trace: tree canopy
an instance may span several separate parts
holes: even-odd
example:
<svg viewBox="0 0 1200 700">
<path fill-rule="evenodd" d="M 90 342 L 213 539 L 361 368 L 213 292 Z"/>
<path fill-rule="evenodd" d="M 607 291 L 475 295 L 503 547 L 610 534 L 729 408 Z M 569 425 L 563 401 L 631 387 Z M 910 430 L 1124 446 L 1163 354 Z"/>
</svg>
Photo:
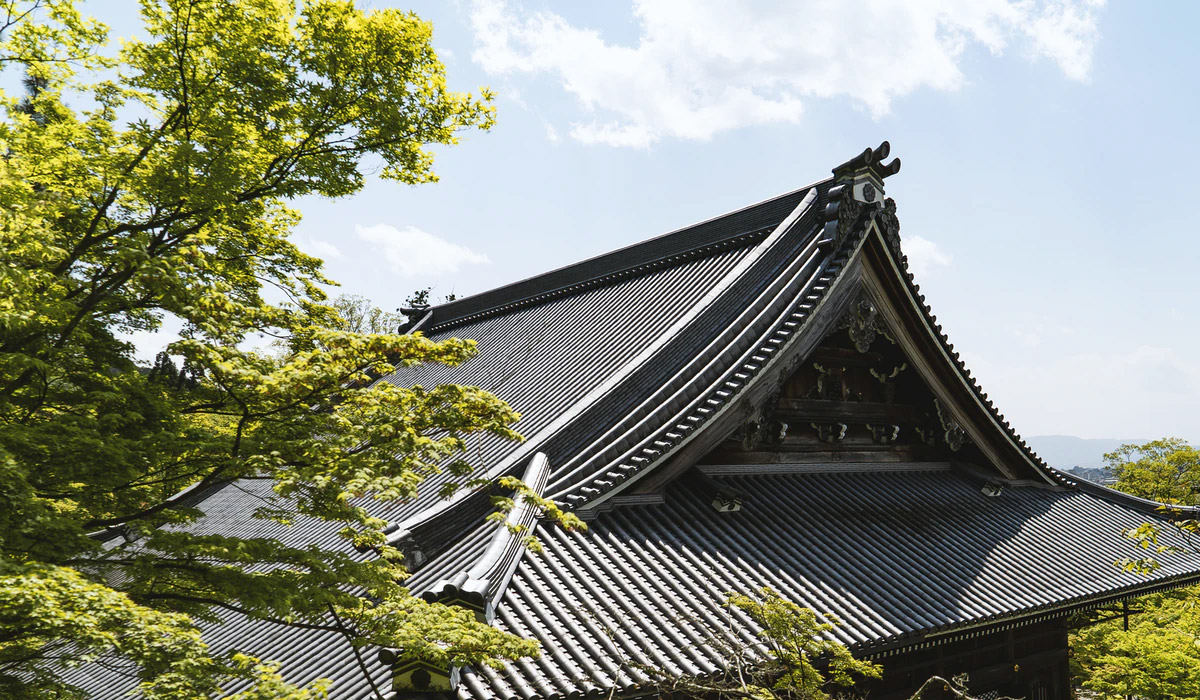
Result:
<svg viewBox="0 0 1200 700">
<path fill-rule="evenodd" d="M 515 440 L 516 413 L 497 397 L 471 386 L 399 387 L 370 380 L 397 364 L 466 362 L 476 351 L 467 339 L 436 342 L 372 325 L 348 327 L 325 298 L 321 261 L 300 251 L 288 238 L 301 215 L 288 203 L 303 195 L 346 196 L 362 188 L 368 169 L 402 184 L 433 182 L 431 145 L 456 143 L 462 131 L 493 125 L 491 94 L 452 92 L 431 42 L 431 25 L 409 12 L 359 9 L 349 0 L 142 0 L 143 35 L 113 47 L 104 24 L 81 15 L 71 0 L 0 0 L 0 68 L 24 75 L 25 94 L 0 93 L 0 645 L 0 696 L 67 697 L 59 665 L 113 653 L 136 663 L 147 698 L 194 698 L 213 691 L 228 677 L 257 678 L 244 698 L 321 695 L 321 688 L 288 689 L 270 663 L 208 652 L 194 624 L 223 611 L 343 632 L 351 644 L 400 646 L 461 664 L 536 653 L 533 644 L 499 632 L 456 610 L 423 603 L 406 594 L 399 554 L 385 546 L 381 522 L 364 507 L 372 499 L 412 499 L 428 475 L 448 469 L 468 484 L 463 437 L 481 430 Z M 185 533 L 180 528 L 203 517 L 204 504 L 175 497 L 186 486 L 203 491 L 242 481 L 268 482 L 280 498 L 255 516 L 284 522 L 316 517 L 379 555 L 363 561 L 344 548 L 288 547 L 277 540 Z M 157 329 L 168 313 L 185 328 L 152 370 L 137 367 L 122 332 Z M 281 358 L 241 349 L 253 333 L 283 338 L 290 350 Z"/>
<path fill-rule="evenodd" d="M 1172 526 L 1183 538 L 1187 546 L 1194 549 L 1193 538 L 1200 529 L 1200 522 L 1194 517 L 1184 517 L 1184 507 L 1196 505 L 1200 500 L 1200 451 L 1178 438 L 1163 438 L 1140 445 L 1127 444 L 1105 455 L 1105 461 L 1117 480 L 1114 487 L 1127 493 L 1162 503 L 1160 509 L 1172 516 Z M 1150 574 L 1159 567 L 1157 556 L 1178 551 L 1178 546 L 1162 544 L 1159 540 L 1160 528 L 1152 523 L 1144 523 L 1124 533 L 1149 553 L 1146 557 L 1128 558 L 1118 563 L 1127 570 Z"/>
<path fill-rule="evenodd" d="M 1134 614 L 1125 619 L 1104 611 L 1083 615 L 1071 636 L 1072 672 L 1082 686 L 1100 698 L 1140 697 L 1149 700 L 1170 700 L 1200 696 L 1200 610 L 1197 606 L 1198 588 L 1192 587 L 1148 596 L 1133 602 Z M 1141 444 L 1127 444 L 1104 456 L 1107 465 L 1116 478 L 1115 489 L 1165 504 L 1162 510 L 1177 513 L 1177 506 L 1192 505 L 1200 478 L 1200 452 L 1179 438 L 1164 438 Z M 1177 547 L 1159 543 L 1159 527 L 1145 523 L 1124 533 L 1147 551 L 1148 556 L 1116 562 L 1127 570 L 1146 574 L 1157 569 L 1160 556 L 1169 556 Z M 1198 530 L 1196 519 L 1178 518 L 1173 525 L 1188 539 Z"/>
<path fill-rule="evenodd" d="M 407 318 L 402 313 L 384 311 L 376 306 L 369 300 L 360 296 L 343 294 L 336 297 L 331 301 L 331 305 L 343 323 L 343 329 L 357 333 L 396 333 Z"/>
<path fill-rule="evenodd" d="M 1104 456 L 1106 465 L 1116 478 L 1115 488 L 1134 495 L 1168 504 L 1193 505 L 1200 494 L 1200 451 L 1179 438 L 1163 438 L 1143 444 L 1126 444 Z"/>
<path fill-rule="evenodd" d="M 1200 611 L 1197 607 L 1197 589 L 1193 587 L 1145 597 L 1137 601 L 1127 631 L 1119 620 L 1110 620 L 1099 624 L 1077 628 L 1071 636 L 1072 670 L 1084 687 L 1100 698 L 1140 697 L 1149 700 L 1171 700 L 1200 697 Z"/>
</svg>

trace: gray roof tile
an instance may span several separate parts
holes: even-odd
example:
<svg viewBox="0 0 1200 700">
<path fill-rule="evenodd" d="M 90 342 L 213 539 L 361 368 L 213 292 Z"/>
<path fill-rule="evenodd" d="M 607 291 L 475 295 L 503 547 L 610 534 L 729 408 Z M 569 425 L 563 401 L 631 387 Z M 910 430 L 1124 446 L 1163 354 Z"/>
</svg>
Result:
<svg viewBox="0 0 1200 700">
<path fill-rule="evenodd" d="M 1159 516 L 1087 493 L 1027 486 L 1006 488 L 997 498 L 984 496 L 976 482 L 956 472 L 947 470 L 775 475 L 718 478 L 745 495 L 741 512 L 717 513 L 704 493 L 683 482 L 675 482 L 662 505 L 621 508 L 599 516 L 584 535 L 544 526 L 538 531 L 546 551 L 526 557 L 499 605 L 498 617 L 508 629 L 538 638 L 549 651 L 530 666 L 508 667 L 502 672 L 468 672 L 465 681 L 472 697 L 533 698 L 564 694 L 560 681 L 555 692 L 521 690 L 519 679 L 544 687 L 557 677 L 608 687 L 625 660 L 680 673 L 705 673 L 721 667 L 724 655 L 708 641 L 730 629 L 745 643 L 752 644 L 757 628 L 747 618 L 722 606 L 727 594 L 770 586 L 796 602 L 841 619 L 832 636 L 864 654 L 919 640 L 924 633 L 950 631 L 977 623 L 1047 613 L 1086 598 L 1100 600 L 1196 577 L 1200 555 L 1165 556 L 1161 570 L 1149 577 L 1122 572 L 1113 562 L 1145 553 L 1120 535 L 1123 529 Z M 626 669 L 625 684 L 636 682 Z"/>
</svg>

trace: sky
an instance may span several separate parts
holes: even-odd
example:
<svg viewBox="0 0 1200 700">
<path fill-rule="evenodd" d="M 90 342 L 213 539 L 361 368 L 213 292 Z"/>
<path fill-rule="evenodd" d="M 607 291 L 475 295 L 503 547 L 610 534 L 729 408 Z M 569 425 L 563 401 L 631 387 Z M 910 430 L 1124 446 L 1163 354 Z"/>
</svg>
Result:
<svg viewBox="0 0 1200 700">
<path fill-rule="evenodd" d="M 468 92 L 487 85 L 497 93 L 498 124 L 488 133 L 464 133 L 461 144 L 437 150 L 438 183 L 413 187 L 373 178 L 361 193 L 341 200 L 299 199 L 298 246 L 323 258 L 340 288 L 391 310 L 416 288 L 433 286 L 433 296 L 473 294 L 675 229 L 825 178 L 833 166 L 887 138 L 904 169 L 886 183 L 898 206 L 903 244 L 927 301 L 975 376 L 1020 433 L 1105 438 L 1200 437 L 1200 295 L 1197 291 L 1200 227 L 1196 222 L 1200 48 L 1192 33 L 1200 21 L 1200 3 L 1111 3 L 1088 0 L 895 0 L 803 2 L 672 0 L 597 3 L 481 0 L 394 3 L 376 0 L 366 7 L 403 7 L 430 21 L 451 87 Z M 133 3 L 93 0 L 86 7 L 121 35 L 136 30 Z M 152 357 L 159 339 L 143 338 L 139 353 Z"/>
</svg>

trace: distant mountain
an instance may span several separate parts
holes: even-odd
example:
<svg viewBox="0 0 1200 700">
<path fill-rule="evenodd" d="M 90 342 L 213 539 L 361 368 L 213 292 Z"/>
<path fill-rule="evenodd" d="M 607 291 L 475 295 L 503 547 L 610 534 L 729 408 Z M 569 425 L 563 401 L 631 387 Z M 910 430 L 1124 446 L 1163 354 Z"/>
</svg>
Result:
<svg viewBox="0 0 1200 700">
<path fill-rule="evenodd" d="M 1140 444 L 1150 441 L 1146 439 L 1086 439 L 1070 436 L 1048 435 L 1027 438 L 1027 442 L 1047 463 L 1056 468 L 1066 470 L 1076 467 L 1091 468 L 1099 468 L 1103 466 L 1103 455 L 1116 449 L 1124 444 Z"/>
</svg>

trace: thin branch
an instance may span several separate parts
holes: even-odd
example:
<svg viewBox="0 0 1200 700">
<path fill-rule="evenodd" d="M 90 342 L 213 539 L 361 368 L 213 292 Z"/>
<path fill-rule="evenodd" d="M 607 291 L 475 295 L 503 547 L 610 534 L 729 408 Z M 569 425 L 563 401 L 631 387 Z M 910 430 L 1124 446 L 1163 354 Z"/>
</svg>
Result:
<svg viewBox="0 0 1200 700">
<path fill-rule="evenodd" d="M 353 643 L 352 634 L 345 626 L 332 604 L 327 604 L 327 607 L 334 620 L 335 624 L 339 631 L 344 637 L 350 646 L 355 658 L 357 664 L 372 690 L 375 696 L 379 700 L 384 700 L 384 696 L 375 682 L 366 663 L 362 657 L 360 649 Z"/>
<path fill-rule="evenodd" d="M 182 500 L 177 498 L 173 497 L 163 500 L 157 504 L 129 514 L 110 518 L 94 519 L 83 523 L 82 527 L 87 531 L 123 524 L 151 516 L 169 509 L 180 507 Z M 217 468 L 193 486 L 196 491 L 210 486 L 221 485 L 234 482 L 236 478 L 221 478 L 226 468 Z"/>
</svg>

